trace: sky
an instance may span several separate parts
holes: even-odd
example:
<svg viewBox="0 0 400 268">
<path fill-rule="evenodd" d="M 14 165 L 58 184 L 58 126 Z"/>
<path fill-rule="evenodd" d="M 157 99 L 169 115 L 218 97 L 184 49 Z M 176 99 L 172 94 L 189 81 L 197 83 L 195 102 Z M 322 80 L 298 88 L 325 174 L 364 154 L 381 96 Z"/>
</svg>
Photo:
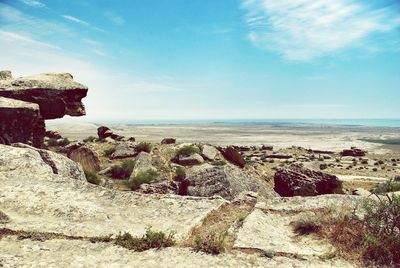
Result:
<svg viewBox="0 0 400 268">
<path fill-rule="evenodd" d="M 12 71 L 15 77 L 45 72 L 70 72 L 75 80 L 89 87 L 88 95 L 84 100 L 87 112 L 86 120 L 132 120 L 222 119 L 337 118 L 400 118 L 400 0 L 279 0 L 133 0 L 129 1 L 121 0 L 0 0 L 0 69 Z"/>
</svg>

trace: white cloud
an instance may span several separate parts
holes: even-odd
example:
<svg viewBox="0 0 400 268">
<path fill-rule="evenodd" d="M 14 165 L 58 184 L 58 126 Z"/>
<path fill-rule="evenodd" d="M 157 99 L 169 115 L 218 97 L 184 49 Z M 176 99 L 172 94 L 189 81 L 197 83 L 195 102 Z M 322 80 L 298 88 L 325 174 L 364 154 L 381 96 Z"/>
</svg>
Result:
<svg viewBox="0 0 400 268">
<path fill-rule="evenodd" d="M 351 47 L 362 46 L 364 41 L 374 34 L 388 33 L 400 26 L 398 15 L 394 13 L 390 7 L 375 9 L 367 6 L 363 3 L 350 0 L 316 0 L 312 1 L 306 0 L 245 0 L 241 6 L 247 10 L 246 19 L 249 28 L 248 39 L 258 47 L 276 52 L 285 58 L 291 60 L 308 61 L 325 55 Z"/>
<path fill-rule="evenodd" d="M 104 32 L 104 30 L 92 25 L 89 23 L 83 20 L 73 16 L 69 15 L 62 15 L 60 16 L 67 20 L 81 25 L 92 29 L 95 30 L 99 31 Z"/>
<path fill-rule="evenodd" d="M 67 15 L 62 15 L 62 17 L 70 21 L 86 26 L 90 26 L 91 25 L 87 22 L 77 18 L 73 16 Z"/>
<path fill-rule="evenodd" d="M 32 7 L 39 8 L 43 8 L 47 6 L 43 3 L 35 0 L 22 0 L 23 3 Z"/>
<path fill-rule="evenodd" d="M 125 19 L 123 17 L 112 12 L 105 12 L 104 14 L 106 17 L 108 19 L 114 24 L 118 26 L 121 26 L 125 24 Z"/>
<path fill-rule="evenodd" d="M 54 49 L 61 49 L 58 47 L 44 42 L 38 41 L 28 36 L 22 35 L 17 33 L 5 31 L 0 30 L 0 41 L 5 43 L 9 43 L 18 42 L 22 44 L 34 45 L 36 46 Z"/>
</svg>

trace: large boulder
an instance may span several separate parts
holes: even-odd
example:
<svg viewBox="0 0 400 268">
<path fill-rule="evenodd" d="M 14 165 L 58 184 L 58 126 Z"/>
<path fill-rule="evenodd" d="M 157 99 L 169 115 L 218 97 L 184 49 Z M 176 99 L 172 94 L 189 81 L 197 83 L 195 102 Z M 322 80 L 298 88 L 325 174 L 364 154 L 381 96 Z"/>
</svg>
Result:
<svg viewBox="0 0 400 268">
<path fill-rule="evenodd" d="M 174 144 L 176 143 L 176 139 L 172 138 L 164 138 L 161 142 L 161 144 Z"/>
<path fill-rule="evenodd" d="M 20 177 L 27 177 L 45 178 L 51 180 L 59 178 L 66 179 L 72 179 L 82 181 L 86 180 L 82 167 L 78 164 L 64 156 L 50 151 L 35 148 L 21 143 L 17 143 L 12 146 L 0 145 L 0 178 L 9 176 L 17 181 L 18 181 Z"/>
<path fill-rule="evenodd" d="M 204 164 L 188 174 L 186 178 L 180 183 L 179 190 L 179 194 L 184 195 L 194 196 L 211 197 L 217 195 L 229 200 L 232 200 L 239 196 L 242 192 L 248 191 L 257 192 L 261 196 L 267 197 L 276 196 L 276 194 L 261 180 L 248 175 L 238 168 L 230 165 L 220 166 L 211 166 L 207 164 Z"/>
<path fill-rule="evenodd" d="M 246 165 L 246 161 L 240 153 L 232 146 L 228 146 L 228 147 L 219 149 L 225 158 L 227 160 L 233 164 L 242 168 Z"/>
<path fill-rule="evenodd" d="M 0 97 L 2 97 L 37 104 L 39 107 L 39 116 L 32 128 L 28 123 L 24 131 L 30 135 L 24 135 L 24 139 L 20 140 L 20 131 L 14 132 L 12 128 L 8 133 L 8 136 L 16 136 L 19 138 L 10 138 L 26 143 L 32 142 L 35 147 L 42 147 L 45 135 L 45 120 L 50 119 L 62 118 L 64 115 L 77 116 L 85 115 L 85 108 L 81 101 L 87 94 L 88 88 L 85 86 L 74 81 L 71 74 L 65 73 L 58 74 L 48 73 L 13 79 L 10 71 L 2 71 L 0 77 Z M 11 118 L 6 121 L 14 120 Z"/>
<path fill-rule="evenodd" d="M 284 197 L 297 196 L 311 196 L 337 193 L 341 192 L 341 188 L 342 184 L 340 180 L 334 175 L 332 175 L 318 171 L 311 170 L 297 165 L 293 165 L 286 169 L 280 169 L 276 172 L 274 177 L 275 187 L 275 191 L 279 194 Z"/>
<path fill-rule="evenodd" d="M 194 153 L 194 154 L 186 156 L 187 155 L 179 155 L 178 157 L 178 161 L 177 161 L 179 165 L 185 166 L 189 166 L 198 165 L 204 163 L 204 160 L 202 156 L 197 153 Z"/>
<path fill-rule="evenodd" d="M 100 161 L 98 155 L 93 151 L 85 146 L 82 146 L 78 148 L 70 151 L 69 150 L 68 157 L 71 159 L 80 164 L 81 164 L 84 169 L 85 170 L 98 173 L 96 172 L 100 171 Z"/>
<path fill-rule="evenodd" d="M 99 139 L 99 140 L 103 140 L 107 138 L 110 138 L 117 141 L 120 141 L 124 139 L 124 137 L 120 135 L 116 134 L 109 128 L 105 126 L 100 126 L 97 130 L 98 135 Z M 134 142 L 134 137 L 133 140 Z"/>
<path fill-rule="evenodd" d="M 157 170 L 152 164 L 152 157 L 150 153 L 145 152 L 141 152 L 136 156 L 135 160 L 135 164 L 134 169 L 131 176 L 132 177 L 136 176 L 138 173 L 143 172 L 149 171 L 149 170 L 157 172 Z"/>
<path fill-rule="evenodd" d="M 353 147 L 350 149 L 346 149 L 341 152 L 341 156 L 346 157 L 346 156 L 359 157 L 364 157 L 366 155 L 366 151 Z"/>
<path fill-rule="evenodd" d="M 12 79 L 6 79 L 0 80 L 0 96 L 35 103 L 39 105 L 40 109 L 40 113 L 43 119 L 52 119 L 61 118 L 65 115 L 76 116 L 80 116 L 85 115 L 85 108 L 81 101 L 87 94 L 88 88 L 85 86 L 74 81 L 72 75 L 68 73 L 62 73 L 58 74 L 54 73 L 45 73 L 36 75 Z"/>
<path fill-rule="evenodd" d="M 118 159 L 131 157 L 135 155 L 136 153 L 134 148 L 128 143 L 120 143 L 122 144 L 118 144 L 115 148 L 115 151 L 111 156 L 112 159 Z"/>
<path fill-rule="evenodd" d="M 0 98 L 0 116 L 1 120 L 0 129 L 0 144 L 8 144 L 20 142 L 26 142 L 32 140 L 35 127 L 40 118 L 39 111 L 39 107 L 37 104 L 1 97 Z"/>
<path fill-rule="evenodd" d="M 214 146 L 208 145 L 203 145 L 202 150 L 202 156 L 206 159 L 210 160 L 214 160 L 218 153 L 218 151 Z"/>
</svg>

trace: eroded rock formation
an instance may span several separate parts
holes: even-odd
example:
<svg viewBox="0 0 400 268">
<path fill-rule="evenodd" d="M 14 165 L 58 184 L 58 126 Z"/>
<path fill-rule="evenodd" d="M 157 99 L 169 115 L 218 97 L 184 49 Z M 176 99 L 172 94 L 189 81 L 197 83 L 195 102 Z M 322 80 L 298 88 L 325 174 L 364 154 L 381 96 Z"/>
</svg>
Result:
<svg viewBox="0 0 400 268">
<path fill-rule="evenodd" d="M 42 147 L 45 134 L 45 120 L 52 119 L 61 118 L 65 115 L 76 116 L 80 116 L 85 115 L 85 109 L 81 100 L 87 95 L 88 88 L 85 86 L 74 81 L 72 75 L 67 73 L 56 74 L 54 73 L 48 73 L 13 79 L 10 71 L 0 71 L 0 97 L 2 97 L 0 105 L 0 116 L 1 122 L 0 139 L 0 143 L 8 144 L 15 142 L 31 143 L 36 147 Z"/>
</svg>

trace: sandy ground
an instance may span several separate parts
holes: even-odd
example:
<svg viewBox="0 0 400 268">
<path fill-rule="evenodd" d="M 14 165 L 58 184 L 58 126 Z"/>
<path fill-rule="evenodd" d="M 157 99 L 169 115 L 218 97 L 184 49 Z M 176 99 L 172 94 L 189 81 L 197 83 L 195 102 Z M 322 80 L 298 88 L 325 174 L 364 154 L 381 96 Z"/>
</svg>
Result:
<svg viewBox="0 0 400 268">
<path fill-rule="evenodd" d="M 106 125 L 117 133 L 128 137 L 133 136 L 139 141 L 159 142 L 166 137 L 171 137 L 175 138 L 180 142 L 199 142 L 208 143 L 216 145 L 226 145 L 230 144 L 241 145 L 255 145 L 266 144 L 275 146 L 275 148 L 285 148 L 293 146 L 300 146 L 306 148 L 337 151 L 354 146 L 378 153 L 384 153 L 391 150 L 400 151 L 400 146 L 392 145 L 385 145 L 367 142 L 358 140 L 364 138 L 380 139 L 395 138 L 400 138 L 400 129 L 396 128 L 363 127 L 341 126 L 295 126 L 253 125 L 200 125 L 135 125 L 110 124 Z M 89 136 L 97 136 L 97 129 L 101 124 L 89 123 L 71 123 L 49 122 L 47 128 L 51 130 L 56 130 L 66 137 L 73 139 L 83 139 Z"/>
</svg>

